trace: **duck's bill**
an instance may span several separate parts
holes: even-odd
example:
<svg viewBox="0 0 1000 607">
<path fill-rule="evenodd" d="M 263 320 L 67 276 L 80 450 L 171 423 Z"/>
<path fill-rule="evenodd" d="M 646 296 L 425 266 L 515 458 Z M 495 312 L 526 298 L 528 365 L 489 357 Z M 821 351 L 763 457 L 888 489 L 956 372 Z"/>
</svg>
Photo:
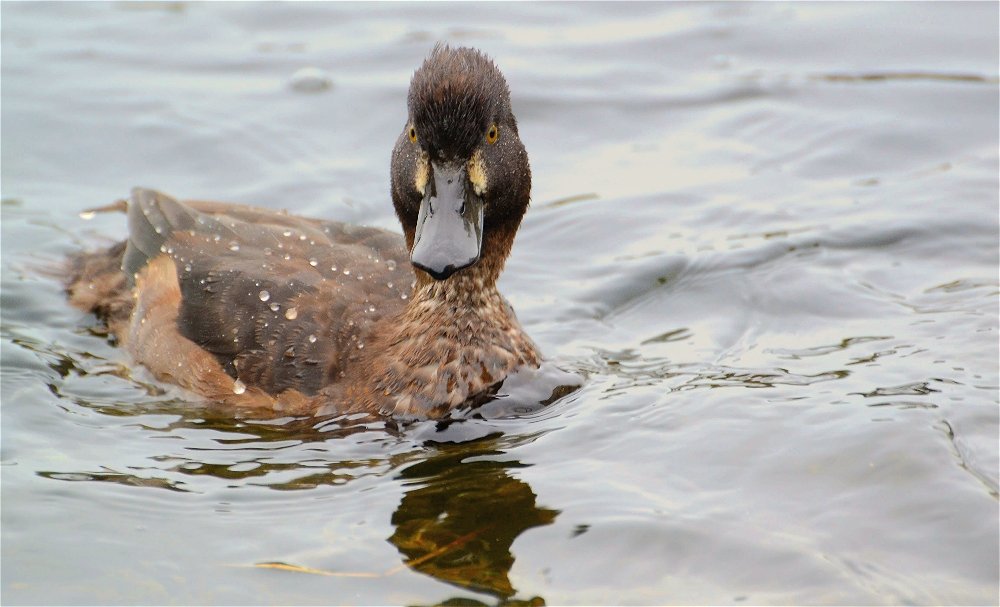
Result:
<svg viewBox="0 0 1000 607">
<path fill-rule="evenodd" d="M 451 166 L 432 165 L 433 175 L 433 187 L 423 199 L 419 211 L 411 257 L 414 266 L 426 272 L 438 280 L 444 280 L 459 270 L 471 266 L 478 261 L 481 251 L 483 219 L 483 202 L 468 186 L 465 165 Z"/>
</svg>

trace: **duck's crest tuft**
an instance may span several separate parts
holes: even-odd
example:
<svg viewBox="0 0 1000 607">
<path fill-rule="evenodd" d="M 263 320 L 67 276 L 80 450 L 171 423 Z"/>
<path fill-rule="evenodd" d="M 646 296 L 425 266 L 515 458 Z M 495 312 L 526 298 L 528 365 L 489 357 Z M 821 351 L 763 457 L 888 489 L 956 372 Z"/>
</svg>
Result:
<svg viewBox="0 0 1000 607">
<path fill-rule="evenodd" d="M 500 122 L 510 114 L 509 90 L 503 75 L 486 55 L 475 49 L 464 47 L 452 48 L 446 44 L 438 43 L 412 78 L 408 98 L 409 118 L 416 128 L 424 148 L 434 155 L 442 157 L 464 157 L 471 153 L 491 123 Z"/>
</svg>

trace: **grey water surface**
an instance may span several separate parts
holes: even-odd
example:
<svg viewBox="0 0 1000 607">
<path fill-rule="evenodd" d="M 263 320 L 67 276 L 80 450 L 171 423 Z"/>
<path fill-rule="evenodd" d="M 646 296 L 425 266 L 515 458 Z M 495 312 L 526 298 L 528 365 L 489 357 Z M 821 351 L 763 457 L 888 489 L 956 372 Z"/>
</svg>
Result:
<svg viewBox="0 0 1000 607">
<path fill-rule="evenodd" d="M 6 604 L 785 604 L 998 604 L 998 3 L 399 4 L 301 3 L 2 3 L 2 24 L 2 601 Z M 246 420 L 205 408 L 177 389 L 158 384 L 93 330 L 95 319 L 67 306 L 59 282 L 43 271 L 74 251 L 102 246 L 126 232 L 120 214 L 81 219 L 80 210 L 112 202 L 137 184 L 185 197 L 254 203 L 303 214 L 397 229 L 388 196 L 389 152 L 404 123 L 408 78 L 437 40 L 481 48 L 505 71 L 534 174 L 533 200 L 501 285 L 526 329 L 556 366 L 586 377 L 582 388 L 550 404 L 500 416 L 472 415 L 451 424 L 352 425 L 324 419 Z"/>
</svg>

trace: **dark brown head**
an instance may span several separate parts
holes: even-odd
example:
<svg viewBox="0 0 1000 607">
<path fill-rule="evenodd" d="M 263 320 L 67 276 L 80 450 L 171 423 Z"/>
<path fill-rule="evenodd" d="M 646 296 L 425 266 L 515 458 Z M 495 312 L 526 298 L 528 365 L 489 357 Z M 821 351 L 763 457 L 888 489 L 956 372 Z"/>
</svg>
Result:
<svg viewBox="0 0 1000 607">
<path fill-rule="evenodd" d="M 408 121 L 394 148 L 391 166 L 393 203 L 404 230 L 413 265 L 439 281 L 478 263 L 482 257 L 499 273 L 530 198 L 530 170 L 526 152 L 520 140 L 505 78 L 490 59 L 475 49 L 450 47 L 438 44 L 412 78 L 408 99 Z"/>
</svg>

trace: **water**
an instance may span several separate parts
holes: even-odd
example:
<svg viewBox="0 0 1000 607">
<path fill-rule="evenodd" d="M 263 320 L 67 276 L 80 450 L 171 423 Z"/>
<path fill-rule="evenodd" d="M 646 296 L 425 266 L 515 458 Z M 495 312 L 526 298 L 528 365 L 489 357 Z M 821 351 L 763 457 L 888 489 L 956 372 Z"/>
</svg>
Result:
<svg viewBox="0 0 1000 607">
<path fill-rule="evenodd" d="M 428 604 L 444 601 L 580 603 L 998 603 L 998 9 L 996 3 L 668 4 L 69 4 L 3 3 L 2 94 L 2 592 L 5 603 L 179 603 Z M 388 197 L 388 153 L 404 122 L 408 77 L 439 38 L 484 49 L 506 73 L 534 174 L 533 202 L 501 286 L 549 360 L 587 378 L 582 390 L 520 415 L 436 425 L 341 426 L 319 419 L 240 420 L 194 405 L 173 388 L 157 384 L 90 329 L 94 320 L 68 307 L 57 283 L 34 268 L 123 236 L 121 216 L 77 217 L 81 209 L 114 201 L 141 184 L 182 196 L 258 203 L 313 216 L 396 228 Z"/>
</svg>

